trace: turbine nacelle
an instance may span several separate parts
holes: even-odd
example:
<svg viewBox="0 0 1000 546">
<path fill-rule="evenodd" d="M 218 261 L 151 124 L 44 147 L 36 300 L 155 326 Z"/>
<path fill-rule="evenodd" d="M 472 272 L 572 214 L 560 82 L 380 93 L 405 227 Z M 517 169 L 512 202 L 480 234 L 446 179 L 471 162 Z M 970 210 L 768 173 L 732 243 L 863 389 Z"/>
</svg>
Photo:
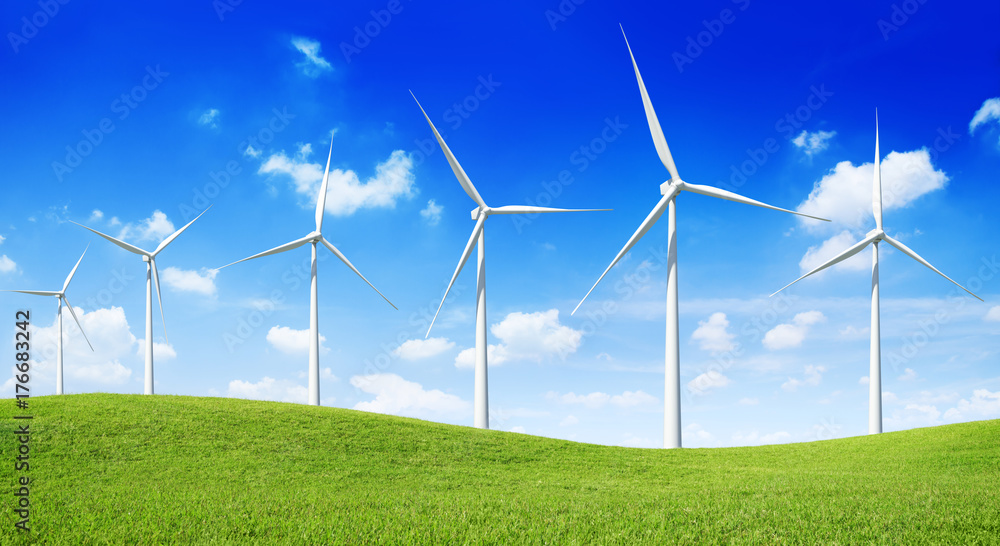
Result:
<svg viewBox="0 0 1000 546">
<path fill-rule="evenodd" d="M 674 192 L 684 189 L 685 184 L 684 181 L 678 178 L 671 178 L 660 185 L 660 191 L 661 195 L 667 195 Z"/>
<path fill-rule="evenodd" d="M 886 235 L 884 231 L 881 227 L 877 227 L 866 234 L 865 238 L 873 242 L 880 241 L 885 239 Z"/>
</svg>

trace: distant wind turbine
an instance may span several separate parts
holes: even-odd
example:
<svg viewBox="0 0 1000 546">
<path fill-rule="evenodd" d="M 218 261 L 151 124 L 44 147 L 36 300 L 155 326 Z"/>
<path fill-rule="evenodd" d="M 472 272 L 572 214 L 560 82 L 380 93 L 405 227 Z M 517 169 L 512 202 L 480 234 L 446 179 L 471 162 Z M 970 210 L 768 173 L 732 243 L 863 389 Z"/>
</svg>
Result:
<svg viewBox="0 0 1000 546">
<path fill-rule="evenodd" d="M 823 219 L 772 206 L 731 192 L 710 186 L 691 184 L 683 181 L 679 175 L 626 37 L 626 42 L 632 61 L 650 130 L 658 156 L 670 174 L 670 179 L 660 186 L 661 198 L 656 205 L 587 294 L 571 314 L 575 313 L 594 289 L 607 274 L 652 227 L 664 212 L 668 211 L 668 278 L 666 302 L 666 330 L 664 448 L 681 448 L 678 304 L 676 220 L 675 199 L 682 191 L 686 191 L 827 221 Z"/>
<path fill-rule="evenodd" d="M 474 404 L 474 427 L 484 429 L 489 429 L 488 408 L 487 352 L 487 325 L 485 301 L 485 253 L 484 224 L 488 216 L 495 214 L 527 214 L 561 212 L 607 211 L 611 209 L 565 209 L 519 205 L 512 205 L 493 208 L 487 205 L 433 124 L 414 95 L 414 99 L 423 113 L 459 182 L 465 191 L 478 205 L 471 213 L 471 218 L 476 221 L 474 228 L 436 313 L 430 324 L 425 338 L 429 336 L 431 330 L 450 290 L 469 257 L 473 247 L 478 241 L 477 297 Z"/>
<path fill-rule="evenodd" d="M 145 326 L 145 362 L 144 395 L 154 395 L 152 320 L 152 285 L 151 280 L 155 282 L 156 293 L 164 329 L 164 337 L 168 343 L 162 306 L 162 301 L 155 258 L 162 251 L 178 236 L 206 212 L 210 209 L 211 205 L 190 222 L 163 240 L 154 251 L 149 252 L 83 225 L 76 222 L 72 222 L 106 239 L 112 243 L 128 251 L 141 256 L 146 265 L 146 303 Z"/>
<path fill-rule="evenodd" d="M 66 291 L 86 252 L 86 248 L 80 258 L 65 280 L 62 290 L 56 291 L 4 290 L 7 292 L 13 292 L 43 296 L 54 296 L 58 298 L 57 309 L 57 321 L 58 325 L 56 395 L 60 395 L 64 393 L 63 384 L 63 328 L 62 309 L 64 301 L 84 337 L 93 352 L 94 350 L 87 337 L 71 305 L 65 295 Z"/>
<path fill-rule="evenodd" d="M 776 292 L 772 296 L 802 279 L 845 260 L 859 253 L 870 244 L 872 245 L 871 317 L 870 346 L 869 403 L 869 434 L 882 433 L 880 341 L 879 274 L 878 251 L 878 242 L 884 241 L 943 277 L 982 302 L 983 300 L 964 287 L 945 275 L 905 245 L 886 234 L 882 227 L 882 206 L 879 145 L 877 111 L 876 112 L 876 138 L 873 183 L 873 211 L 876 227 L 863 239 L 840 254 L 790 283 Z"/>
<path fill-rule="evenodd" d="M 320 405 L 319 384 L 319 344 L 318 311 L 317 260 L 317 244 L 321 243 L 363 280 L 395 309 L 397 308 L 364 277 L 354 265 L 333 245 L 322 236 L 322 226 L 329 180 L 329 174 L 333 143 L 331 139 L 331 146 L 321 188 L 317 200 L 315 215 L 315 230 L 303 237 L 285 244 L 226 265 L 219 269 L 245 261 L 294 249 L 306 244 L 311 243 L 311 291 L 310 310 L 309 383 L 309 405 Z"/>
</svg>

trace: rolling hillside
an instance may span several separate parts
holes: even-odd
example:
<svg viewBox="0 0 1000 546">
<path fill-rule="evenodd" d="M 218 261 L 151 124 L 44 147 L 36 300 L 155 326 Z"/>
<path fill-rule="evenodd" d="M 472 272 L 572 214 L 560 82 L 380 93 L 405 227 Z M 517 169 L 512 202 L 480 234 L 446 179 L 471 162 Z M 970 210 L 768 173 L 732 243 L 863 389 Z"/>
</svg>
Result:
<svg viewBox="0 0 1000 546">
<path fill-rule="evenodd" d="M 331 408 L 232 399 L 126 395 L 88 394 L 31 398 L 31 534 L 14 531 L 15 449 L 14 401 L 2 404 L 1 469 L 3 542 L 81 543 L 172 542 L 256 543 L 489 542 L 602 543 L 797 542 L 993 543 L 1000 540 L 1000 421 L 979 422 L 812 443 L 762 447 L 663 451 L 599 446 Z"/>
</svg>

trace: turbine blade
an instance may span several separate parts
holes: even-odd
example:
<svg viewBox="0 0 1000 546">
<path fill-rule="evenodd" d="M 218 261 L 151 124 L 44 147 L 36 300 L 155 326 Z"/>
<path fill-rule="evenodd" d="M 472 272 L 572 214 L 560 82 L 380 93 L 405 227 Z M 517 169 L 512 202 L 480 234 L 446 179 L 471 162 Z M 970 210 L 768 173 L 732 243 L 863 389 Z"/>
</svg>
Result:
<svg viewBox="0 0 1000 546">
<path fill-rule="evenodd" d="M 62 292 L 65 292 L 69 285 L 72 279 L 86 252 L 89 247 L 89 243 L 80 258 L 65 280 L 62 290 Z"/>
<path fill-rule="evenodd" d="M 911 249 L 902 243 L 884 234 L 883 239 L 891 245 L 940 275 L 977 299 L 984 302 L 984 300 L 961 285 L 937 269 L 924 259 L 917 254 Z"/>
<path fill-rule="evenodd" d="M 178 236 L 192 224 L 210 209 L 214 205 L 210 205 L 205 210 L 187 224 L 169 236 L 160 243 L 156 249 L 152 252 L 152 256 L 155 256 L 164 249 Z"/>
<path fill-rule="evenodd" d="M 268 250 L 228 264 L 217 269 L 221 269 L 245 261 L 290 250 L 303 245 L 311 241 L 312 237 L 310 235 Z"/>
<path fill-rule="evenodd" d="M 876 228 L 882 230 L 882 211 L 880 163 L 879 140 L 877 110 L 876 108 L 876 135 L 875 154 L 874 169 L 873 192 L 873 212 L 876 224 Z"/>
<path fill-rule="evenodd" d="M 480 207 L 487 208 L 486 204 L 457 160 L 420 104 L 413 93 L 410 91 L 422 113 L 423 113 L 447 159 L 455 175 L 465 191 Z"/>
<path fill-rule="evenodd" d="M 43 296 L 60 296 L 62 292 L 48 291 L 41 291 L 19 290 L 3 290 L 3 292 L 12 292 Z"/>
<path fill-rule="evenodd" d="M 590 294 L 607 274 L 642 237 L 650 230 L 666 209 L 671 199 L 675 197 L 678 191 L 675 185 L 668 194 L 663 196 L 625 245 L 580 302 L 571 313 L 572 316 L 581 306 Z"/>
<path fill-rule="evenodd" d="M 622 30 L 631 59 L 640 90 L 645 111 L 651 135 L 658 155 L 664 165 L 670 174 L 672 179 L 680 180 L 679 175 L 660 125 L 652 105 L 626 36 L 622 27 Z"/>
<path fill-rule="evenodd" d="M 322 183 L 320 191 L 320 194 L 317 199 L 316 216 L 316 231 L 321 233 L 325 208 L 325 204 L 328 188 L 330 164 L 332 157 L 333 138 L 331 137 L 330 149 Z"/>
<path fill-rule="evenodd" d="M 324 238 L 321 238 L 321 242 L 346 265 L 353 271 L 384 299 L 388 303 L 394 308 L 398 310 L 398 308 L 365 278 L 360 272 L 337 248 Z"/>
<path fill-rule="evenodd" d="M 794 214 L 822 221 L 829 221 L 831 220 L 813 216 L 795 211 L 781 208 L 748 198 L 732 192 L 711 186 L 684 183 L 681 187 L 682 190 L 690 191 L 696 193 L 728 200 L 741 203 Z"/>
<path fill-rule="evenodd" d="M 605 211 L 609 211 L 613 209 L 566 209 L 521 205 L 511 205 L 491 209 L 490 214 L 510 214 L 533 213 L 571 212 Z"/>
<path fill-rule="evenodd" d="M 61 297 L 65 302 L 72 316 L 80 329 L 80 330 L 91 349 L 94 351 L 93 347 L 86 335 L 81 323 L 75 313 L 72 306 L 68 300 L 65 295 Z"/>
<path fill-rule="evenodd" d="M 163 326 L 164 336 L 167 343 L 169 346 L 169 341 L 166 330 L 165 324 L 164 311 L 163 313 L 160 285 L 158 278 L 158 270 L 154 258 L 150 258 L 157 298 L 158 303 L 161 314 L 161 319 Z M 152 343 L 152 340 L 147 340 L 147 343 Z"/>
<path fill-rule="evenodd" d="M 465 264 L 477 242 L 478 237 L 482 230 L 487 216 L 484 214 L 480 213 L 479 217 L 454 273 L 434 316 L 425 335 L 425 340 L 429 335 L 431 330 L 452 286 Z"/>
<path fill-rule="evenodd" d="M 114 244 L 133 253 L 140 255 L 148 255 L 147 252 L 133 245 L 124 242 L 120 240 L 73 221 L 69 221 L 92 232 L 108 240 Z"/>
<path fill-rule="evenodd" d="M 804 278 L 814 274 L 820 271 L 845 260 L 857 254 L 876 239 L 878 235 L 871 235 L 852 246 L 830 260 L 788 284 L 772 294 L 773 296 Z"/>
</svg>

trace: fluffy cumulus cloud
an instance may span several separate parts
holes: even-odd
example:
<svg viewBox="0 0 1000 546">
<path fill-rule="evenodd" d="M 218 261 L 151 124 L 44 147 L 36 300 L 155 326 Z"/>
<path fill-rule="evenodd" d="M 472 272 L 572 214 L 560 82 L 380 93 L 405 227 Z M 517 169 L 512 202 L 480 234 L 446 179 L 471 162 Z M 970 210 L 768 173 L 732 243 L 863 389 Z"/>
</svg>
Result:
<svg viewBox="0 0 1000 546">
<path fill-rule="evenodd" d="M 191 270 L 184 270 L 174 267 L 167 267 L 161 274 L 164 283 L 175 290 L 185 292 L 192 292 L 206 296 L 214 296 L 216 293 L 216 286 L 214 280 L 219 270 L 202 268 L 200 272 Z"/>
<path fill-rule="evenodd" d="M 701 374 L 689 382 L 687 386 L 689 392 L 693 394 L 707 394 L 710 390 L 727 386 L 731 383 L 731 380 L 720 372 L 712 370 Z"/>
<path fill-rule="evenodd" d="M 508 360 L 527 360 L 538 362 L 554 357 L 564 358 L 577 350 L 581 343 L 583 332 L 561 324 L 559 320 L 559 312 L 556 308 L 542 312 L 528 313 L 516 312 L 508 314 L 501 322 L 491 325 L 490 329 L 493 335 L 499 339 L 501 343 L 489 346 L 487 357 L 489 365 L 499 364 Z M 475 348 L 463 350 L 456 358 L 455 365 L 461 368 L 474 366 Z"/>
<path fill-rule="evenodd" d="M 991 123 L 995 125 L 1000 124 L 1000 97 L 985 100 L 981 107 L 977 110 L 969 124 L 969 133 L 973 134 L 979 126 L 987 125 Z M 1000 140 L 997 144 L 1000 145 Z"/>
<path fill-rule="evenodd" d="M 234 380 L 229 383 L 227 397 L 285 402 L 304 404 L 308 402 L 308 391 L 306 387 L 289 380 L 279 380 L 266 376 L 256 383 L 239 380 Z"/>
<path fill-rule="evenodd" d="M 799 262 L 800 272 L 804 274 L 829 261 L 861 240 L 861 238 L 846 229 L 817 245 L 810 246 Z M 869 270 L 871 266 L 871 258 L 869 252 L 863 251 L 817 274 L 822 276 L 827 271 L 840 269 L 856 271 Z"/>
<path fill-rule="evenodd" d="M 828 148 L 830 139 L 837 134 L 835 131 L 818 131 L 810 133 L 804 130 L 798 135 L 792 141 L 795 146 L 803 150 L 806 155 L 810 157 Z"/>
<path fill-rule="evenodd" d="M 438 337 L 436 338 L 407 340 L 392 352 L 394 355 L 404 360 L 416 360 L 428 358 L 438 355 L 454 348 L 455 343 L 445 338 Z"/>
<path fill-rule="evenodd" d="M 154 241 L 158 243 L 170 235 L 176 230 L 173 224 L 162 211 L 155 210 L 150 217 L 136 224 L 130 223 L 123 226 L 117 236 L 118 239 L 125 241 L 132 240 L 136 242 L 149 241 Z"/>
<path fill-rule="evenodd" d="M 904 373 L 898 377 L 898 380 L 903 381 L 915 381 L 918 377 L 917 372 L 911 368 L 905 368 Z"/>
<path fill-rule="evenodd" d="M 735 349 L 733 341 L 736 335 L 728 331 L 729 323 L 725 314 L 721 312 L 716 312 L 711 315 L 707 321 L 699 321 L 699 326 L 692 334 L 691 339 L 698 342 L 701 349 L 708 351 L 713 354 L 719 354 Z"/>
<path fill-rule="evenodd" d="M 848 160 L 839 163 L 816 184 L 806 200 L 798 206 L 797 210 L 803 213 L 829 219 L 832 223 L 801 219 L 809 230 L 818 233 L 824 233 L 845 227 L 857 231 L 866 231 L 874 227 L 872 212 L 872 186 L 874 163 L 870 162 L 855 166 Z M 947 175 L 933 166 L 929 152 L 925 149 L 906 152 L 891 152 L 881 161 L 882 199 L 883 212 L 905 207 L 921 196 L 944 187 L 949 179 Z"/>
<path fill-rule="evenodd" d="M 356 172 L 352 170 L 331 169 L 330 174 L 326 211 L 337 216 L 348 216 L 360 209 L 373 208 L 393 208 L 399 198 L 411 198 L 415 194 L 412 158 L 401 149 L 392 152 L 387 160 L 375 166 L 375 175 L 362 182 Z M 310 207 L 314 207 L 322 181 L 325 165 L 310 162 L 311 146 L 307 144 L 300 147 L 297 154 L 290 157 L 283 151 L 270 155 L 259 168 L 259 174 L 282 175 L 289 177 L 296 192 L 308 198 Z"/>
<path fill-rule="evenodd" d="M 822 375 L 826 370 L 825 366 L 810 365 L 806 365 L 804 369 L 804 375 L 802 379 L 793 378 L 789 377 L 787 381 L 781 385 L 781 388 L 787 392 L 793 392 L 802 386 L 816 386 L 820 384 L 822 380 Z"/>
<path fill-rule="evenodd" d="M 198 123 L 201 125 L 206 126 L 212 128 L 217 128 L 217 120 L 220 113 L 218 109 L 213 108 L 204 112 L 199 118 Z"/>
<path fill-rule="evenodd" d="M 814 310 L 796 314 L 791 323 L 779 324 L 765 334 L 762 340 L 764 347 L 770 350 L 774 350 L 797 347 L 802 343 L 812 325 L 825 321 L 826 317 L 819 311 Z"/>
<path fill-rule="evenodd" d="M 657 398 L 640 390 L 638 391 L 625 391 L 619 395 L 612 395 L 602 392 L 594 392 L 587 394 L 577 394 L 573 392 L 561 394 L 552 390 L 546 394 L 546 399 L 569 405 L 581 405 L 589 409 L 599 409 L 609 404 L 621 408 L 633 408 L 643 406 L 651 406 L 657 403 Z"/>
<path fill-rule="evenodd" d="M 427 390 L 419 383 L 408 381 L 395 374 L 385 373 L 363 376 L 353 376 L 350 382 L 356 389 L 375 396 L 374 400 L 357 403 L 353 409 L 372 412 L 414 417 L 440 416 L 445 415 L 456 416 L 468 412 L 472 404 L 454 395 L 445 393 L 437 389 Z"/>
<path fill-rule="evenodd" d="M 436 225 L 440 222 L 443 206 L 437 205 L 435 199 L 429 199 L 426 207 L 419 212 L 421 216 L 427 224 L 432 226 Z"/>
<path fill-rule="evenodd" d="M 315 78 L 322 74 L 333 70 L 332 66 L 321 54 L 321 44 L 316 40 L 303 37 L 293 37 L 291 41 L 292 46 L 303 55 L 303 59 L 295 64 L 307 77 Z"/>
<path fill-rule="evenodd" d="M 6 255 L 0 255 L 0 273 L 11 273 L 17 270 L 17 266 L 15 262 Z"/>
<path fill-rule="evenodd" d="M 309 329 L 297 330 L 282 326 L 274 326 L 268 332 L 265 339 L 274 347 L 280 351 L 289 354 L 301 354 L 308 353 L 310 341 L 310 333 Z M 328 352 L 328 348 L 324 346 L 326 339 L 321 333 L 319 336 L 320 353 L 324 354 Z"/>
<path fill-rule="evenodd" d="M 177 354 L 175 350 L 170 344 L 153 341 L 153 354 L 155 362 L 170 360 L 176 358 Z M 139 339 L 136 341 L 137 345 L 136 355 L 143 357 L 145 356 L 146 339 Z"/>
<path fill-rule="evenodd" d="M 1000 305 L 994 306 L 990 308 L 984 317 L 984 320 L 989 321 L 995 321 L 1000 322 Z"/>
<path fill-rule="evenodd" d="M 983 419 L 993 419 L 1000 418 L 1000 391 L 994 392 L 984 389 L 976 389 L 970 399 L 963 399 L 959 400 L 956 406 L 946 411 L 943 416 L 945 420 L 952 421 Z"/>
<path fill-rule="evenodd" d="M 732 440 L 733 444 L 738 446 L 761 445 L 787 443 L 791 441 L 792 437 L 787 431 L 780 431 L 761 435 L 758 431 L 754 430 L 749 433 L 744 433 L 738 432 L 732 435 Z"/>
</svg>

